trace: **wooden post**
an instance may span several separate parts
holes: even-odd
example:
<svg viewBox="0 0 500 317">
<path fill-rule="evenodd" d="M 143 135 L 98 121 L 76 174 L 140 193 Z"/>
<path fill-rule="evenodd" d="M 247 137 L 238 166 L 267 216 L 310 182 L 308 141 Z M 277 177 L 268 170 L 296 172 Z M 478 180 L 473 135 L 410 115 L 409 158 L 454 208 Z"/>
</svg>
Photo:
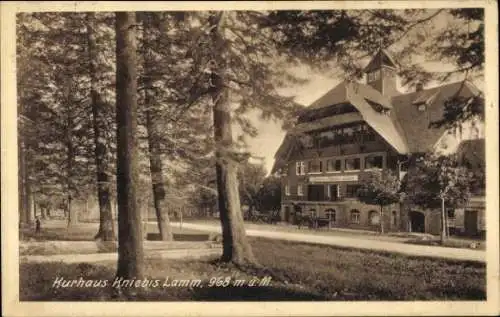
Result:
<svg viewBox="0 0 500 317">
<path fill-rule="evenodd" d="M 180 229 L 182 230 L 183 219 L 183 215 L 182 208 L 179 208 L 180 218 Z"/>
</svg>

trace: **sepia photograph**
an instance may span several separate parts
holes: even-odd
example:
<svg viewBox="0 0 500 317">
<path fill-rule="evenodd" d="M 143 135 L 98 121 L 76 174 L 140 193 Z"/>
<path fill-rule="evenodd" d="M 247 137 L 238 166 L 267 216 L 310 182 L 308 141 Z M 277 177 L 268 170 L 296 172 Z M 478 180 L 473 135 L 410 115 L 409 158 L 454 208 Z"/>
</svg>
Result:
<svg viewBox="0 0 500 317">
<path fill-rule="evenodd" d="M 2 3 L 2 37 L 2 252 L 9 260 L 2 261 L 4 301 L 11 306 L 6 316 L 50 315 L 65 316 L 94 315 L 290 315 L 499 314 L 498 130 L 498 18 L 493 1 L 467 1 L 424 3 L 406 1 L 210 2 L 43 2 L 30 5 L 26 2 Z M 222 310 L 200 304 L 227 305 Z"/>
</svg>

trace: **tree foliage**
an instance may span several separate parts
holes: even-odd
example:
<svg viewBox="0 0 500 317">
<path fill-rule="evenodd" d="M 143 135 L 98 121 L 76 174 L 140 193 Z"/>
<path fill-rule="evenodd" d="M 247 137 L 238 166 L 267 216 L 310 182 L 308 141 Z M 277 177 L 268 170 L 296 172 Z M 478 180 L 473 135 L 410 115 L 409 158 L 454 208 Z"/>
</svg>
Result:
<svg viewBox="0 0 500 317">
<path fill-rule="evenodd" d="M 419 160 L 412 169 L 411 167 L 407 173 L 404 188 L 408 200 L 414 204 L 427 209 L 434 209 L 441 208 L 442 198 L 448 207 L 453 208 L 463 207 L 466 203 L 470 195 L 470 181 L 467 171 L 464 166 L 460 165 L 455 155 L 445 156 L 438 156 L 429 154 Z"/>
<path fill-rule="evenodd" d="M 384 221 L 383 216 L 383 207 L 396 203 L 400 201 L 400 182 L 397 176 L 390 170 L 386 169 L 379 171 L 371 171 L 363 175 L 360 183 L 361 185 L 357 192 L 357 196 L 361 202 L 372 205 L 376 205 L 380 207 L 380 229 L 382 233 Z"/>
<path fill-rule="evenodd" d="M 238 173 L 240 195 L 241 203 L 249 207 L 250 212 L 256 209 L 260 210 L 260 192 L 263 185 L 267 173 L 264 166 L 261 164 L 255 164 L 247 162 L 248 163 L 242 164 L 241 163 Z"/>
<path fill-rule="evenodd" d="M 447 226 L 446 208 L 457 208 L 464 207 L 470 196 L 470 181 L 468 173 L 464 166 L 460 165 L 456 155 L 440 156 L 429 154 L 420 159 L 414 167 L 408 171 L 405 187 L 406 197 L 408 201 L 425 209 L 440 210 L 441 214 L 441 242 L 443 243 L 447 236 Z"/>
<path fill-rule="evenodd" d="M 21 76 L 18 82 L 20 93 L 18 97 L 20 113 L 26 116 L 32 123 L 33 130 L 29 131 L 25 130 L 25 137 L 32 140 L 27 142 L 28 168 L 31 181 L 38 192 L 65 196 L 71 216 L 71 200 L 85 197 L 94 186 L 94 180 L 89 172 L 93 170 L 93 166 L 89 162 L 92 156 L 92 142 L 91 121 L 88 115 L 89 111 L 89 95 L 88 58 L 84 57 L 86 42 L 83 14 L 75 13 L 60 14 L 56 13 L 23 13 L 18 16 L 17 26 L 19 31 L 18 46 L 19 56 L 27 59 L 20 61 Z M 76 220 L 76 214 L 71 220 Z"/>
<path fill-rule="evenodd" d="M 266 211 L 272 211 L 281 210 L 281 181 L 279 177 L 273 176 L 272 175 L 267 177 L 263 180 L 262 186 L 260 188 L 258 193 L 260 209 Z"/>
</svg>

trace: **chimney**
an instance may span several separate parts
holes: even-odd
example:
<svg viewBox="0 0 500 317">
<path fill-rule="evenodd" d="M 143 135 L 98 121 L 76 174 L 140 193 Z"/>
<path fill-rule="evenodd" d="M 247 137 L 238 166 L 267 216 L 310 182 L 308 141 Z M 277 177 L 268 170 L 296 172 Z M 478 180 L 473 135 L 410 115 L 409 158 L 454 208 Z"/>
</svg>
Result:
<svg viewBox="0 0 500 317">
<path fill-rule="evenodd" d="M 423 89 L 423 84 L 422 82 L 418 82 L 416 85 L 416 87 L 415 91 L 422 91 Z"/>
</svg>

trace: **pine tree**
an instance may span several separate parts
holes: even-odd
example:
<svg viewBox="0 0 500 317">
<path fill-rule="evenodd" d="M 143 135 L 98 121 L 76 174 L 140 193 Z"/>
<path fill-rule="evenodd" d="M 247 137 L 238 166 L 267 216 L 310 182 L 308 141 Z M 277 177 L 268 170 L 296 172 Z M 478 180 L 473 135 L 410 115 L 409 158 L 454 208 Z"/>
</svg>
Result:
<svg viewBox="0 0 500 317">
<path fill-rule="evenodd" d="M 100 220 L 98 232 L 94 238 L 106 241 L 115 240 L 114 224 L 111 206 L 111 190 L 112 180 L 110 176 L 110 163 L 111 155 L 109 138 L 106 136 L 107 122 L 109 118 L 108 104 L 104 101 L 99 88 L 100 81 L 99 70 L 100 69 L 99 56 L 104 54 L 99 54 L 96 31 L 97 23 L 95 13 L 87 13 L 87 25 L 89 69 L 90 83 L 90 99 L 92 111 L 95 154 L 95 158 L 97 187 Z"/>
<path fill-rule="evenodd" d="M 33 193 L 61 196 L 64 192 L 67 207 L 71 206 L 73 198 L 85 197 L 93 183 L 86 174 L 89 169 L 90 139 L 88 135 L 90 123 L 86 114 L 88 104 L 85 96 L 88 89 L 88 79 L 82 71 L 85 67 L 82 51 L 84 35 L 80 27 L 82 15 L 75 13 L 31 13 L 18 16 L 18 26 L 21 36 L 18 45 L 20 56 L 26 57 L 29 62 L 21 61 L 21 72 L 18 83 L 19 87 L 19 106 L 24 108 L 24 113 L 32 122 L 31 142 L 26 143 L 25 153 L 28 155 L 26 161 Z M 72 226 L 78 218 L 70 207 L 68 224 Z"/>
<path fill-rule="evenodd" d="M 163 163 L 161 155 L 161 144 L 160 125 L 161 117 L 159 113 L 158 100 L 155 99 L 154 86 L 154 82 L 158 76 L 154 76 L 155 66 L 157 62 L 154 57 L 154 49 L 158 50 L 159 42 L 158 35 L 156 34 L 159 30 L 157 18 L 157 14 L 153 13 L 142 13 L 143 27 L 143 34 L 142 38 L 143 48 L 142 52 L 144 57 L 143 74 L 144 104 L 146 120 L 147 139 L 148 143 L 150 171 L 152 184 L 153 201 L 161 240 L 172 240 L 173 236 L 170 224 L 166 201 L 165 183 L 163 175 Z M 164 52 L 163 54 L 169 54 Z M 163 71 L 169 71 L 168 69 Z"/>
<path fill-rule="evenodd" d="M 292 112 L 298 108 L 291 97 L 284 97 L 277 93 L 277 88 L 296 79 L 285 68 L 288 64 L 270 41 L 271 34 L 260 30 L 253 13 L 249 12 L 231 11 L 233 12 L 201 12 L 185 14 L 199 25 L 193 29 L 194 47 L 187 51 L 187 63 L 191 64 L 196 80 L 182 109 L 190 109 L 190 105 L 205 105 L 206 109 L 212 109 L 218 205 L 223 231 L 223 253 L 222 260 L 239 263 L 255 261 L 245 234 L 240 206 L 237 173 L 239 165 L 248 159 L 248 155 L 242 152 L 241 142 L 236 142 L 232 131 L 233 125 L 238 126 L 247 136 L 254 136 L 258 133 L 244 114 L 253 109 L 260 111 L 263 119 L 273 118 L 288 123 Z"/>
<path fill-rule="evenodd" d="M 213 67 L 210 71 L 211 99 L 213 109 L 214 135 L 216 154 L 216 171 L 218 194 L 218 205 L 222 227 L 223 237 L 223 250 L 222 261 L 228 262 L 230 261 L 241 264 L 247 262 L 255 262 L 254 256 L 247 240 L 243 223 L 243 217 L 240 208 L 240 201 L 238 192 L 237 171 L 237 162 L 229 154 L 233 147 L 233 139 L 231 123 L 231 109 L 229 101 L 229 92 L 225 85 L 225 78 L 221 76 L 224 71 L 224 61 L 220 50 L 225 44 L 222 35 L 223 30 L 221 26 L 225 21 L 225 12 L 212 13 L 208 19 L 211 44 L 211 59 Z"/>
<path fill-rule="evenodd" d="M 142 217 L 137 200 L 138 196 L 138 159 L 137 136 L 137 60 L 136 17 L 134 12 L 118 12 L 116 16 L 116 100 L 117 108 L 116 112 L 117 134 L 117 185 L 118 207 L 118 239 L 119 243 L 117 276 L 126 279 L 142 279 L 144 272 L 144 259 L 142 239 Z"/>
</svg>

